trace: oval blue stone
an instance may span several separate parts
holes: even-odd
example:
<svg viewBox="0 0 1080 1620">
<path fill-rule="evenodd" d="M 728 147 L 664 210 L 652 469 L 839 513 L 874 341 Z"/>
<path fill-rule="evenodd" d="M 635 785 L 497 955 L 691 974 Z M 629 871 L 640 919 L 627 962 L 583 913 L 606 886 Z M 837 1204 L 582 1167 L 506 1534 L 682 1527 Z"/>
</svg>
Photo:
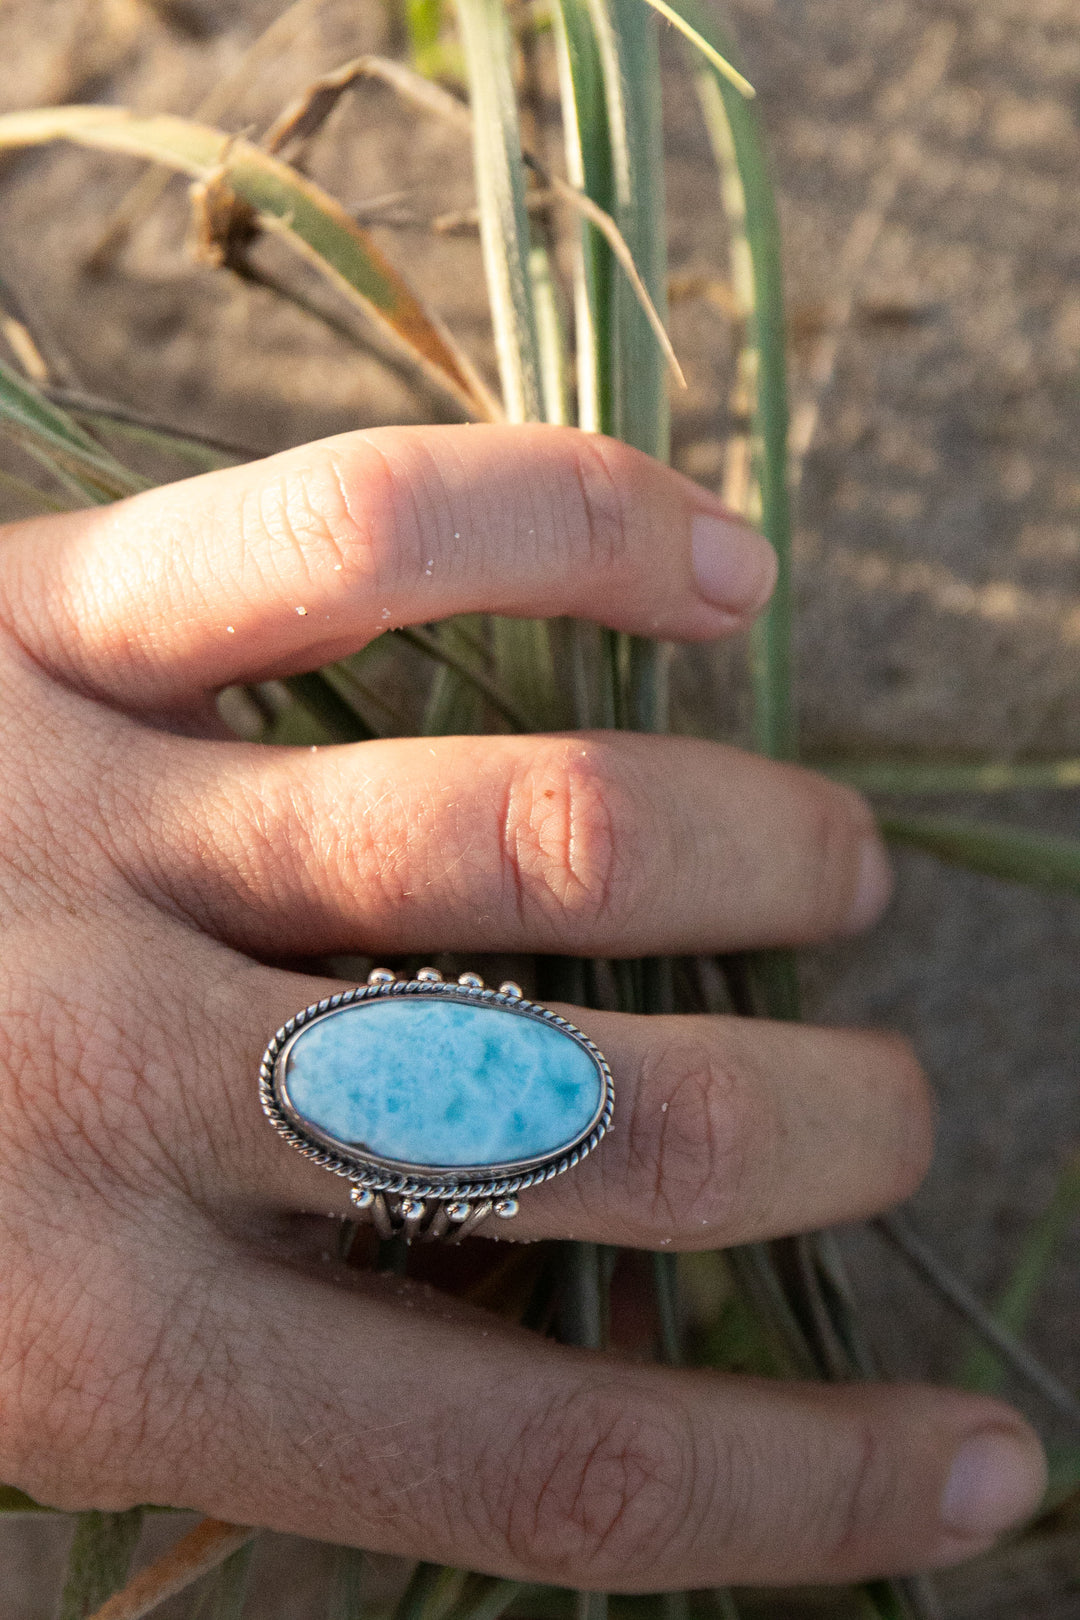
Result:
<svg viewBox="0 0 1080 1620">
<path fill-rule="evenodd" d="M 601 1107 L 605 1083 L 597 1063 L 579 1042 L 548 1021 L 496 1007 L 435 996 L 362 1000 L 313 1021 L 296 1036 L 287 1057 L 283 1088 L 294 1113 L 340 1143 L 384 1159 L 425 1168 L 504 1165 L 557 1153 L 586 1133 Z"/>
</svg>

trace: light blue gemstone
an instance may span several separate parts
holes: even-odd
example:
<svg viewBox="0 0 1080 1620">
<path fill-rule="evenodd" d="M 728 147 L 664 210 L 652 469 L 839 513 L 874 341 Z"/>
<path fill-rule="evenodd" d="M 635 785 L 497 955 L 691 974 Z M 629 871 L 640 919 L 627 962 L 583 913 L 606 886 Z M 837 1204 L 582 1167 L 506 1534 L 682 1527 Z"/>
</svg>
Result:
<svg viewBox="0 0 1080 1620">
<path fill-rule="evenodd" d="M 597 1064 L 586 1049 L 552 1023 L 489 1005 L 413 996 L 359 1001 L 320 1018 L 299 1033 L 289 1052 L 284 1084 L 291 1106 L 302 1118 L 339 1142 L 389 1160 L 427 1167 L 503 1165 L 556 1153 L 585 1134 L 600 1108 L 605 1083 Z"/>
</svg>

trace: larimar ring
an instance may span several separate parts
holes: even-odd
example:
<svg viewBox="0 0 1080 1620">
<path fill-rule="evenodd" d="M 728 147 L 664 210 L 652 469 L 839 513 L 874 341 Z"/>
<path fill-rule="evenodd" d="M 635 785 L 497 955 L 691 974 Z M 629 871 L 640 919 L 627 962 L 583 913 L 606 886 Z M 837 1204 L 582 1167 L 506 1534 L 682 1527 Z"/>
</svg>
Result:
<svg viewBox="0 0 1080 1620">
<path fill-rule="evenodd" d="M 518 1213 L 517 1193 L 572 1168 L 597 1145 L 610 1125 L 615 1095 L 609 1066 L 594 1044 L 567 1019 L 525 998 L 519 986 L 509 981 L 492 990 L 473 972 L 447 983 L 436 969 L 426 968 L 408 981 L 383 968 L 372 971 L 365 986 L 335 994 L 305 1008 L 275 1032 L 259 1069 L 263 1111 L 283 1138 L 308 1158 L 350 1182 L 353 1209 L 382 1235 L 459 1241 L 493 1214 L 506 1220 Z"/>
</svg>

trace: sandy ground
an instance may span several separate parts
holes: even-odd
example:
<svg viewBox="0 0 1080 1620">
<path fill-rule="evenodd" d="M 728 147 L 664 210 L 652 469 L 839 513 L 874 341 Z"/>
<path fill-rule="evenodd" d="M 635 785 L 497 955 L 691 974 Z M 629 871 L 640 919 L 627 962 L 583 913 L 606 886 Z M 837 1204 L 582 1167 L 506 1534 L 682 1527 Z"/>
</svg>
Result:
<svg viewBox="0 0 1080 1620">
<path fill-rule="evenodd" d="M 782 198 L 798 400 L 815 395 L 819 408 L 801 479 L 797 542 L 801 716 L 806 750 L 1048 756 L 1080 753 L 1080 211 L 1080 4 L 1072 0 L 735 0 L 729 11 L 761 98 Z M 984 1295 L 994 1291 L 1079 1137 L 1080 911 L 1076 904 L 948 871 L 923 858 L 902 856 L 893 913 L 868 941 L 812 957 L 805 973 L 815 1019 L 892 1025 L 915 1040 L 940 1096 L 940 1152 L 913 1214 L 944 1256 Z M 108 158 L 48 152 L 0 167 L 1 274 L 31 305 L 81 386 L 263 451 L 357 424 L 429 419 L 437 407 L 376 354 L 360 352 L 300 314 L 187 260 L 180 192 L 141 226 L 113 274 L 90 282 L 80 267 L 135 169 Z M 10 0 L 0 15 L 0 103 L 9 108 L 61 99 L 123 101 L 145 110 L 190 111 L 279 7 L 251 0 L 157 7 L 119 0 Z M 315 172 L 351 206 L 402 191 L 418 215 L 468 205 L 469 165 L 456 137 L 370 91 L 342 109 L 315 151 Z M 869 1234 L 843 1238 L 887 1369 L 907 1376 L 949 1372 L 963 1342 L 955 1327 Z M 703 482 L 719 480 L 730 357 L 726 319 L 705 298 L 677 302 L 672 327 L 690 382 L 675 408 L 675 459 Z M 270 63 L 222 122 L 260 128 L 314 72 L 390 41 L 381 10 L 326 0 L 303 37 Z M 1074 1536 L 1045 1557 L 951 1578 L 944 1588 L 950 1617 L 1047 1619 L 1079 1614 L 1080 1546 Z M 669 96 L 672 271 L 684 279 L 715 277 L 722 240 L 701 197 L 713 186 L 692 98 Z M 386 244 L 482 360 L 488 355 L 472 242 L 386 232 Z M 0 1530 L 6 1614 L 36 1620 L 52 1612 L 57 1525 Z M 1047 1283 L 1030 1340 L 1061 1377 L 1080 1385 L 1076 1244 L 1062 1254 Z M 964 810 L 1075 831 L 1075 796 L 1028 795 Z M 729 664 L 698 665 L 683 687 L 737 731 Z M 307 1612 L 270 1572 L 258 1616 Z M 809 385 L 838 321 L 842 324 L 828 387 Z M 1021 1391 L 1015 1392 L 1051 1438 L 1075 1441 Z M 274 1568 L 296 1565 L 295 1546 L 269 1552 Z"/>
</svg>

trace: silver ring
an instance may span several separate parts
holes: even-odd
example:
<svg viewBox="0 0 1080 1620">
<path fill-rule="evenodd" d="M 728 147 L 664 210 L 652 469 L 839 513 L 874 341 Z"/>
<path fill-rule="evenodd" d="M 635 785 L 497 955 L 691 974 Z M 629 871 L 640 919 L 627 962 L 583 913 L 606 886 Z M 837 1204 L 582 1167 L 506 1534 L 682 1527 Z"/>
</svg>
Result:
<svg viewBox="0 0 1080 1620">
<path fill-rule="evenodd" d="M 363 985 L 310 1004 L 275 1032 L 262 1059 L 259 1080 L 262 1109 L 281 1137 L 305 1157 L 351 1183 L 350 1201 L 358 1217 L 373 1223 L 381 1236 L 459 1242 L 492 1214 L 506 1220 L 518 1213 L 517 1193 L 569 1170 L 595 1148 L 611 1124 L 615 1092 L 607 1061 L 583 1032 L 559 1014 L 526 998 L 518 985 L 508 980 L 493 991 L 473 972 L 448 983 L 435 968 L 425 968 L 409 981 L 379 967 Z"/>
</svg>

